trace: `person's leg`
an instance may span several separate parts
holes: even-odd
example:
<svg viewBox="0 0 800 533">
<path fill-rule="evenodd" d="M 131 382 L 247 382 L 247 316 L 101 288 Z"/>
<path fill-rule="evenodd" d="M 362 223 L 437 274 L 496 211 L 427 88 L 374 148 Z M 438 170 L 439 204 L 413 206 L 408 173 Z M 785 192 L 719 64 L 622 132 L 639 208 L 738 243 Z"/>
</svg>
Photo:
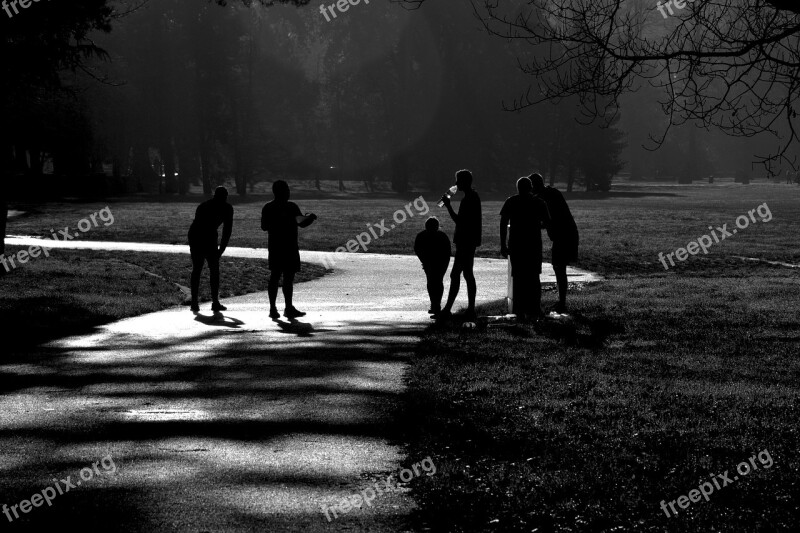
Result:
<svg viewBox="0 0 800 533">
<path fill-rule="evenodd" d="M 205 261 L 205 258 L 199 250 L 193 247 L 190 247 L 192 266 L 193 265 L 190 283 L 191 295 L 191 302 L 192 310 L 197 310 L 199 305 L 199 288 L 200 280 Z"/>
<path fill-rule="evenodd" d="M 562 311 L 566 309 L 566 299 L 568 286 L 567 269 L 567 264 L 553 264 L 553 267 L 556 277 L 559 299 L 556 310 Z"/>
<path fill-rule="evenodd" d="M 270 305 L 270 314 L 272 315 L 274 310 L 277 314 L 277 308 L 276 303 L 281 274 L 282 274 L 280 270 L 276 269 L 271 271 L 271 273 L 268 285 L 268 293 Z"/>
<path fill-rule="evenodd" d="M 286 309 L 293 309 L 293 282 L 295 274 L 294 272 L 284 272 L 283 277 L 283 288 L 282 286 Z"/>
<path fill-rule="evenodd" d="M 206 255 L 206 258 L 209 266 L 210 274 L 210 283 L 213 303 L 219 304 L 220 275 L 219 264 L 219 258 L 217 255 L 216 251 L 209 250 Z"/>
<path fill-rule="evenodd" d="M 467 312 L 470 318 L 475 319 L 475 313 L 476 295 L 477 291 L 476 282 L 473 271 L 475 250 L 473 248 L 467 257 L 464 258 L 464 262 L 463 275 L 467 286 L 468 304 L 468 308 Z"/>
<path fill-rule="evenodd" d="M 446 315 L 450 312 L 459 292 L 460 284 L 460 279 L 462 271 L 461 257 L 457 249 L 450 277 L 450 285 L 448 297 L 445 306 L 442 310 L 442 314 Z"/>
<path fill-rule="evenodd" d="M 443 293 L 443 287 L 442 278 L 439 273 L 432 270 L 425 270 L 427 284 L 426 286 L 430 301 L 430 313 L 436 313 L 441 310 L 441 297 Z"/>
<path fill-rule="evenodd" d="M 537 273 L 532 275 L 531 282 L 531 304 L 530 313 L 537 319 L 544 315 L 541 305 L 541 285 L 540 274 Z"/>
</svg>

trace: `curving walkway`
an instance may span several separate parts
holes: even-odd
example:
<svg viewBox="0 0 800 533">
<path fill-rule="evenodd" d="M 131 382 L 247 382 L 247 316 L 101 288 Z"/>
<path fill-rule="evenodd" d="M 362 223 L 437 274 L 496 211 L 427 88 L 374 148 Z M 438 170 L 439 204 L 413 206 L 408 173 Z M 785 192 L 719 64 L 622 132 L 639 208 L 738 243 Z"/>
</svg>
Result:
<svg viewBox="0 0 800 533">
<path fill-rule="evenodd" d="M 43 347 L 40 353 L 23 363 L 1 365 L 3 394 L 0 398 L 0 483 L 6 505 L 15 504 L 70 474 L 74 481 L 80 469 L 111 454 L 118 470 L 112 474 L 104 472 L 53 501 L 52 507 L 35 508 L 13 523 L 14 530 L 39 530 L 74 522 L 86 531 L 410 531 L 413 502 L 404 490 L 380 493 L 370 506 L 352 510 L 329 524 L 321 508 L 365 489 L 400 468 L 403 436 L 393 418 L 402 408 L 405 366 L 428 319 L 424 276 L 415 257 L 353 254 L 337 262 L 334 273 L 296 287 L 297 306 L 310 313 L 297 323 L 267 319 L 266 294 L 260 293 L 226 300 L 225 318 L 215 319 L 207 309 L 197 317 L 182 307 L 109 324 L 92 334 L 64 339 Z M 475 261 L 480 301 L 492 300 L 505 295 L 506 263 L 502 260 L 482 259 Z M 54 247 L 188 253 L 188 247 L 75 241 Z M 230 248 L 228 254 L 235 257 L 266 257 L 266 250 Z M 321 252 L 302 252 L 302 260 L 317 263 L 325 257 Z M 6 243 L 30 246 L 40 240 L 16 238 Z M 575 272 L 580 281 L 596 279 L 588 273 Z M 425 457 L 408 457 L 410 464 Z"/>
</svg>

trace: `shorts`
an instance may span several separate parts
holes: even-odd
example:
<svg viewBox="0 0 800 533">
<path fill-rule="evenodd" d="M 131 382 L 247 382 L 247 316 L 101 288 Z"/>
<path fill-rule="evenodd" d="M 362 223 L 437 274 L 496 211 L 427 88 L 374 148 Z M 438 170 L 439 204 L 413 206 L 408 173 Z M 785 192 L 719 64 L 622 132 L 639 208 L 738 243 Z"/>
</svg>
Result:
<svg viewBox="0 0 800 533">
<path fill-rule="evenodd" d="M 458 276 L 463 272 L 472 272 L 473 269 L 476 247 L 462 246 L 456 246 L 456 252 L 455 252 L 451 276 Z"/>
<path fill-rule="evenodd" d="M 276 271 L 286 273 L 296 273 L 300 271 L 301 267 L 299 251 L 297 248 L 292 250 L 270 250 L 268 265 L 270 270 L 274 272 Z"/>
</svg>

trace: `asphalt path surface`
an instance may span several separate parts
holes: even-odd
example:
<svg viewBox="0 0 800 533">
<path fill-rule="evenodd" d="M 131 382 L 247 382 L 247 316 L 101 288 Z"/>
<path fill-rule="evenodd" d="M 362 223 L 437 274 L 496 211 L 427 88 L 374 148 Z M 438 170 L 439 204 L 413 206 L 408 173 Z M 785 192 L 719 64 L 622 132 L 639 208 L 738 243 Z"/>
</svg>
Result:
<svg viewBox="0 0 800 533">
<path fill-rule="evenodd" d="M 337 258 L 333 273 L 295 287 L 296 306 L 309 313 L 298 321 L 270 320 L 265 292 L 225 300 L 229 310 L 215 317 L 206 306 L 196 317 L 185 306 L 105 325 L 92 334 L 61 339 L 46 345 L 24 364 L 2 365 L 0 461 L 4 530 L 33 531 L 68 527 L 85 531 L 305 531 L 366 531 L 397 532 L 418 530 L 409 485 L 396 481 L 401 468 L 426 458 L 403 455 L 403 429 L 395 420 L 403 405 L 405 367 L 428 320 L 424 275 L 415 256 L 349 254 Z M 496 300 L 506 293 L 507 268 L 505 260 L 477 259 L 478 301 Z M 50 243 L 56 248 L 188 253 L 188 246 L 71 241 Z M 266 250 L 228 248 L 226 256 L 266 258 Z M 335 513 L 323 510 L 347 498 L 357 503 L 361 494 L 361 506 Z M 301 252 L 302 261 L 319 263 L 328 256 L 322 252 Z M 27 246 L 43 242 L 33 238 L 9 238 L 6 244 Z M 593 281 L 592 274 L 571 270 L 571 281 Z M 362 501 L 378 483 L 379 489 L 368 505 Z M 552 283 L 552 268 L 542 278 Z M 465 304 L 463 281 L 459 302 Z"/>
</svg>

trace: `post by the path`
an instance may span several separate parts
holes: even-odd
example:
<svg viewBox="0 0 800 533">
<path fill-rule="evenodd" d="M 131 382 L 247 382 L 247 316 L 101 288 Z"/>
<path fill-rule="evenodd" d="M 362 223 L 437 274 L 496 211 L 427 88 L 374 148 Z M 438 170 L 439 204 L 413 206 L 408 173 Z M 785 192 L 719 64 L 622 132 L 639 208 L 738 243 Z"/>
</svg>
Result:
<svg viewBox="0 0 800 533">
<path fill-rule="evenodd" d="M 507 298 L 508 308 L 508 312 L 509 314 L 513 313 L 513 281 L 511 263 L 510 255 L 507 260 L 508 268 Z"/>
</svg>

